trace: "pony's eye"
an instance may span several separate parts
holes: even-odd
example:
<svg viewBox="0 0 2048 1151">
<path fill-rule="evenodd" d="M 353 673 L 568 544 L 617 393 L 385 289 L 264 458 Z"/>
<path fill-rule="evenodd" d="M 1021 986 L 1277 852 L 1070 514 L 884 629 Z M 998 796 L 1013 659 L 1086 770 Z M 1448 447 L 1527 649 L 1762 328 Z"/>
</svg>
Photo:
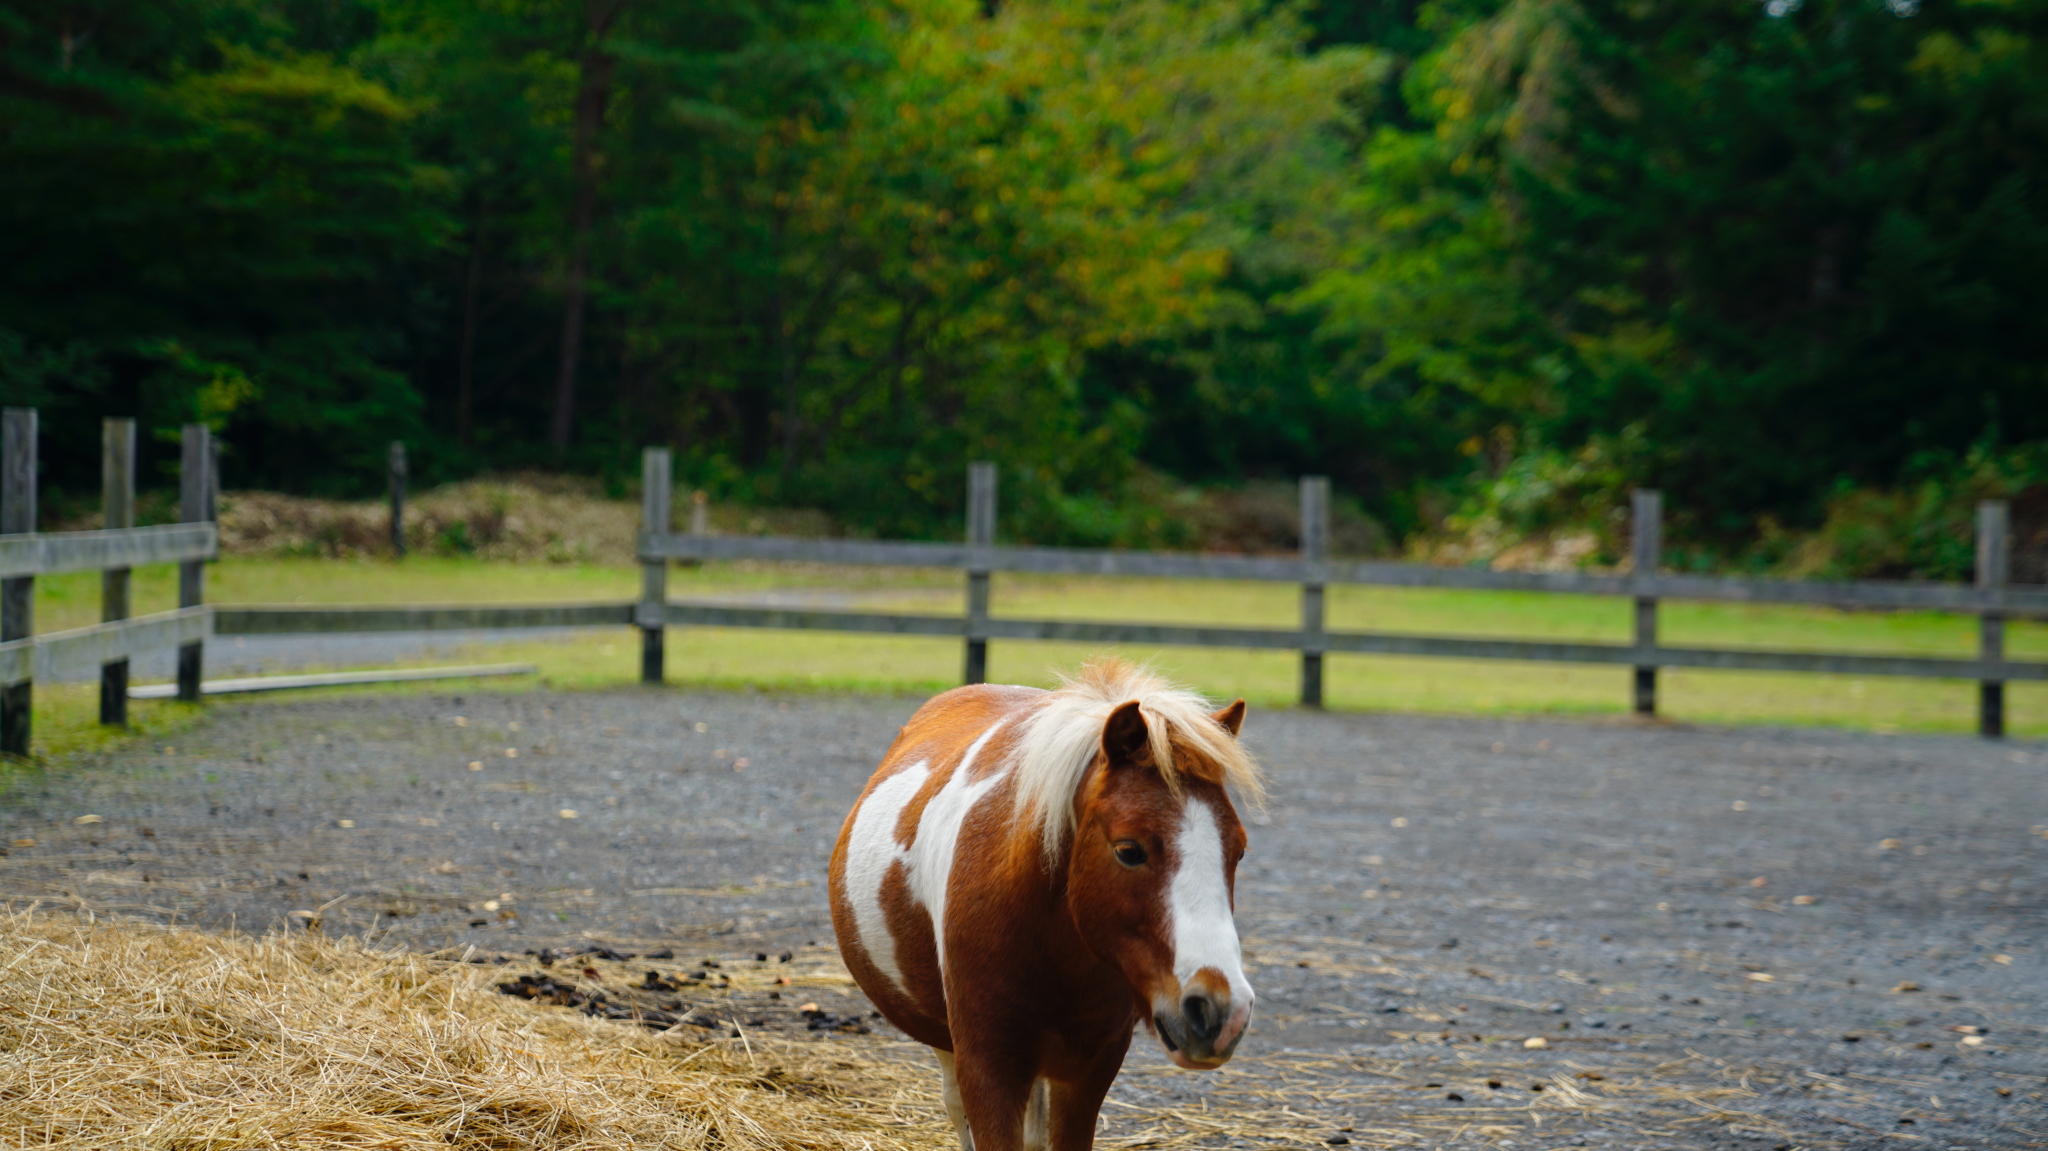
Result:
<svg viewBox="0 0 2048 1151">
<path fill-rule="evenodd" d="M 1141 866 L 1147 861 L 1147 854 L 1143 846 L 1134 841 L 1126 840 L 1115 844 L 1113 850 L 1117 861 L 1125 867 L 1134 868 Z"/>
</svg>

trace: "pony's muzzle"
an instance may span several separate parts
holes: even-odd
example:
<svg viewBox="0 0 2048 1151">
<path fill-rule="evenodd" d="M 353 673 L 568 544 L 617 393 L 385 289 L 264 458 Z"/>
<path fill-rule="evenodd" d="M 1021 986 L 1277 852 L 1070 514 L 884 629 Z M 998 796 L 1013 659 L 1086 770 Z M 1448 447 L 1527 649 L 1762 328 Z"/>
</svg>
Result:
<svg viewBox="0 0 2048 1151">
<path fill-rule="evenodd" d="M 1175 1064 L 1186 1069 L 1214 1069 L 1229 1060 L 1249 1021 L 1250 1002 L 1234 1003 L 1228 987 L 1209 987 L 1204 982 L 1190 982 L 1177 1002 L 1156 1004 L 1151 1020 L 1153 1029 Z"/>
</svg>

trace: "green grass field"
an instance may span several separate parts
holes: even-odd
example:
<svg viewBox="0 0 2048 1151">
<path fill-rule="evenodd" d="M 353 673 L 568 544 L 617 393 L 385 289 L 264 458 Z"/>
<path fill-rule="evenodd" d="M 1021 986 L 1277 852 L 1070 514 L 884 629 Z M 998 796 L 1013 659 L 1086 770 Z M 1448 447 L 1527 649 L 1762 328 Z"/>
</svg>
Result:
<svg viewBox="0 0 2048 1151">
<path fill-rule="evenodd" d="M 450 603 L 630 600 L 637 595 L 639 572 L 631 567 L 520 565 L 425 557 L 403 561 L 228 559 L 209 569 L 208 600 L 217 603 Z M 956 640 L 708 628 L 674 630 L 668 640 L 670 681 L 677 684 L 929 693 L 958 683 L 962 651 Z M 1719 724 L 1770 723 L 1879 731 L 1964 732 L 1974 730 L 1975 686 L 1964 682 L 1678 670 L 1660 677 L 1660 711 L 1671 720 Z M 1325 676 L 1332 708 L 1454 714 L 1620 716 L 1626 712 L 1628 670 L 1619 667 L 1333 655 Z M 1629 604 L 1621 599 L 1507 593 L 1340 587 L 1328 594 L 1331 629 L 1619 642 L 1628 639 Z M 1667 602 L 1660 616 L 1662 636 L 1673 644 L 1964 656 L 1975 650 L 1975 619 L 1929 613 L 1851 613 L 1799 607 Z M 1288 585 L 1130 579 L 997 576 L 994 604 L 998 616 L 1289 626 L 1296 620 L 1298 592 Z M 735 597 L 777 589 L 808 589 L 869 610 L 958 612 L 963 604 L 959 575 L 943 572 L 715 564 L 671 571 L 670 595 L 677 599 Z M 1123 651 L 1219 697 L 1243 695 L 1260 707 L 1290 706 L 1297 690 L 1297 659 L 1288 653 L 1179 648 Z M 637 674 L 637 635 L 623 628 L 617 634 L 567 633 L 559 640 L 481 646 L 463 659 L 536 662 L 548 683 L 575 688 L 629 684 Z M 99 745 L 91 684 L 38 686 L 38 744 L 47 754 Z M 1094 650 L 1071 644 L 998 642 L 990 647 L 993 680 L 1044 684 Z M 77 573 L 38 581 L 38 631 L 80 626 L 98 619 L 98 573 Z M 2024 738 L 2048 735 L 2048 684 L 2008 686 L 2009 728 Z M 175 569 L 139 569 L 134 594 L 138 614 L 175 606 Z M 166 735 L 194 713 L 172 704 L 136 703 L 138 730 Z M 2048 626 L 2028 623 L 2009 627 L 2008 651 L 2020 659 L 2048 657 Z M 520 690 L 532 681 L 507 679 L 487 689 Z M 447 690 L 429 686 L 343 690 Z"/>
</svg>

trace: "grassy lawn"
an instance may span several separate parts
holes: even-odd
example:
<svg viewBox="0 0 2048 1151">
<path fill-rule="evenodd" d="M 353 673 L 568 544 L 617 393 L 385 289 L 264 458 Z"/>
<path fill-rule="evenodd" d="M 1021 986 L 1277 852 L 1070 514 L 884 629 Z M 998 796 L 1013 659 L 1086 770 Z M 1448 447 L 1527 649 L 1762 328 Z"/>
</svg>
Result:
<svg viewBox="0 0 2048 1151">
<path fill-rule="evenodd" d="M 209 569 L 208 599 L 218 603 L 325 603 L 623 601 L 637 596 L 637 568 L 497 563 L 426 557 L 409 561 L 229 559 Z M 951 640 L 709 628 L 674 630 L 669 639 L 669 680 L 679 684 L 928 693 L 959 682 L 961 645 Z M 1881 731 L 1967 732 L 1974 728 L 1975 686 L 1960 682 L 1681 670 L 1662 674 L 1662 714 L 1679 721 L 1829 726 Z M 1618 716 L 1626 709 L 1628 671 L 1610 667 L 1335 655 L 1328 660 L 1326 696 L 1333 708 L 1494 715 L 1531 714 Z M 1621 599 L 1516 593 L 1341 587 L 1328 594 L 1332 629 L 1619 642 L 1628 639 L 1629 606 Z M 1853 613 L 1793 606 L 1669 602 L 1659 620 L 1665 640 L 1674 644 L 1963 656 L 1975 650 L 1975 619 L 1931 613 Z M 1287 585 L 1135 579 L 997 576 L 994 610 L 1006 616 L 1287 626 L 1296 621 L 1298 592 Z M 860 609 L 949 613 L 962 609 L 960 576 L 936 571 L 715 564 L 670 572 L 672 598 L 714 598 L 807 589 Z M 1289 706 L 1297 693 L 1297 660 L 1292 654 L 1211 649 L 1127 650 L 1218 696 L 1242 695 L 1263 707 Z M 536 662 L 548 682 L 562 686 L 607 686 L 633 682 L 638 639 L 623 629 L 478 648 L 465 659 Z M 52 752 L 97 744 L 92 685 L 38 685 L 38 744 Z M 1072 644 L 999 642 L 991 645 L 992 679 L 1043 684 L 1093 650 Z M 78 573 L 38 581 L 38 631 L 80 626 L 98 619 L 98 574 Z M 2048 737 L 2048 683 L 2008 686 L 2009 727 L 2017 736 Z M 175 568 L 139 569 L 134 586 L 138 614 L 175 604 Z M 2020 658 L 2048 658 L 2048 625 L 2011 625 L 2007 650 Z M 173 704 L 136 704 L 138 727 L 167 735 L 191 714 Z M 518 690 L 528 681 L 511 679 L 490 690 Z M 446 684 L 373 690 L 447 690 Z"/>
</svg>

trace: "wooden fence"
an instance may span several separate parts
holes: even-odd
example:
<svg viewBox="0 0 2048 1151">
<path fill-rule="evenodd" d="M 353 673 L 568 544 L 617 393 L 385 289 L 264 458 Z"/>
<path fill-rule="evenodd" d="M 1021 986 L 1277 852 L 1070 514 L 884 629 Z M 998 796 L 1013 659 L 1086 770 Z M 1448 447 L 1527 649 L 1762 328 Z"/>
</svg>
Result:
<svg viewBox="0 0 2048 1151">
<path fill-rule="evenodd" d="M 774 628 L 961 638 L 966 683 L 984 680 L 990 641 L 1015 640 L 1286 650 L 1300 653 L 1302 705 L 1323 705 L 1326 655 L 1344 653 L 1606 664 L 1633 668 L 1632 705 L 1643 715 L 1656 712 L 1657 669 L 1675 667 L 1960 679 L 1980 683 L 1979 730 L 1988 737 L 2003 735 L 2005 682 L 2048 679 L 2048 663 L 2006 660 L 2003 624 L 2008 615 L 2048 616 L 2048 587 L 2009 587 L 2006 508 L 1995 500 L 1979 506 L 1976 584 L 1887 581 L 1795 581 L 1668 574 L 1659 570 L 1662 507 L 1658 492 L 1637 491 L 1632 500 L 1633 571 L 1629 574 L 1527 573 L 1329 558 L 1329 486 L 1318 476 L 1300 481 L 1301 545 L 1294 555 L 1245 556 L 996 545 L 997 472 L 993 463 L 970 464 L 963 544 L 712 535 L 699 501 L 687 532 L 673 531 L 671 455 L 665 448 L 643 453 L 642 589 L 638 601 L 588 604 L 352 606 L 204 605 L 202 563 L 216 554 L 212 446 L 203 426 L 185 428 L 181 509 L 185 524 L 133 528 L 133 422 L 107 420 L 106 531 L 34 534 L 35 412 L 8 408 L 0 453 L 0 675 L 0 751 L 27 752 L 32 679 L 101 665 L 103 722 L 125 718 L 128 657 L 148 650 L 179 646 L 178 697 L 200 698 L 201 643 L 208 636 L 614 626 L 639 628 L 642 682 L 663 682 L 666 628 L 682 626 Z M 1800 604 L 1860 609 L 1939 611 L 1979 616 L 1979 653 L 1965 658 L 1668 646 L 1657 639 L 1658 606 L 1665 599 Z M 1633 643 L 1611 644 L 1328 630 L 1324 591 L 1333 584 L 1522 591 L 1628 598 L 1634 603 Z M 1300 587 L 1300 626 L 1275 628 L 1008 618 L 991 613 L 994 574 L 1033 573 L 1280 582 Z M 669 600 L 665 577 L 671 561 L 734 560 L 950 568 L 965 575 L 966 612 L 948 615 L 751 607 Z M 34 637 L 30 614 L 33 580 L 38 573 L 103 569 L 103 625 Z M 180 609 L 129 620 L 126 571 L 136 564 L 174 561 L 181 566 Z M 394 542 L 400 538 L 403 454 L 393 448 Z"/>
<path fill-rule="evenodd" d="M 0 566 L 0 754 L 28 755 L 30 747 L 33 681 L 99 668 L 101 722 L 125 723 L 129 696 L 129 659 L 139 654 L 173 648 L 178 651 L 178 699 L 199 699 L 205 637 L 211 632 L 211 617 L 203 602 L 204 562 L 216 556 L 218 543 L 214 511 L 214 451 L 208 428 L 187 424 L 181 442 L 181 524 L 135 528 L 135 421 L 125 418 L 103 422 L 103 531 L 37 533 L 37 411 L 12 407 L 0 414 Z M 102 571 L 102 624 L 36 636 L 33 625 L 34 583 L 39 575 L 94 569 Z M 168 562 L 180 563 L 179 609 L 131 618 L 129 575 L 134 566 Z"/>
<path fill-rule="evenodd" d="M 1977 585 L 1892 581 L 1800 581 L 1679 575 L 1660 573 L 1661 499 L 1655 491 L 1637 491 L 1632 500 L 1633 573 L 1623 575 L 1507 572 L 1395 562 L 1329 559 L 1329 491 L 1326 479 L 1311 476 L 1300 481 L 1301 546 L 1294 556 L 1241 556 L 997 546 L 993 543 L 996 497 L 995 465 L 980 462 L 970 467 L 966 544 L 948 544 L 721 536 L 670 533 L 664 508 L 649 504 L 641 552 L 651 574 L 634 619 L 646 635 L 657 636 L 662 625 L 772 627 L 964 637 L 966 682 L 981 681 L 990 639 L 1293 650 L 1301 654 L 1301 704 L 1321 706 L 1328 652 L 1609 664 L 1634 668 L 1632 707 L 1641 714 L 1655 713 L 1657 669 L 1677 667 L 1963 679 L 1980 682 L 1980 732 L 2003 735 L 2005 681 L 2048 679 L 2048 664 L 2006 660 L 2002 625 L 2007 615 L 2048 615 L 2048 588 L 2010 588 L 2005 504 L 1988 500 L 1980 508 Z M 1667 646 L 1657 641 L 1658 604 L 1665 599 L 1802 604 L 1864 609 L 1917 609 L 1979 615 L 1980 649 L 1975 659 Z M 1634 643 L 1606 644 L 1327 630 L 1324 589 L 1344 584 L 1479 590 L 1510 590 L 1633 598 Z M 665 602 L 655 570 L 668 561 L 740 559 L 835 564 L 946 567 L 966 572 L 968 609 L 964 617 L 744 608 Z M 990 616 L 990 577 L 996 572 L 1110 575 L 1282 582 L 1300 586 L 1301 625 L 1290 629 L 998 618 Z M 666 492 L 667 454 L 650 450 L 643 477 Z M 659 680 L 659 638 L 648 640 L 652 662 L 642 679 Z"/>
<path fill-rule="evenodd" d="M 1607 664 L 1633 668 L 1632 706 L 1643 714 L 1655 713 L 1657 669 L 1677 667 L 1962 679 L 1980 682 L 1980 730 L 1989 737 L 2003 734 L 2006 681 L 2048 679 L 2048 663 L 2009 661 L 2003 654 L 2003 619 L 2009 615 L 2048 615 L 2048 588 L 2007 587 L 2006 513 L 2002 502 L 1981 505 L 1977 585 L 1890 581 L 1799 581 L 1678 575 L 1660 572 L 1661 502 L 1655 491 L 1634 493 L 1632 574 L 1526 573 L 1328 558 L 1329 488 L 1322 477 L 1301 480 L 1302 543 L 1294 556 L 1249 556 L 998 546 L 995 540 L 997 477 L 993 463 L 970 465 L 965 543 L 940 543 L 711 535 L 698 505 L 687 533 L 671 530 L 671 459 L 666 449 L 648 449 L 643 456 L 642 592 L 633 604 L 363 607 L 217 607 L 217 635 L 630 625 L 641 629 L 641 678 L 655 684 L 664 678 L 664 635 L 671 626 L 770 628 L 962 638 L 965 682 L 984 679 L 990 641 L 1017 640 L 1286 650 L 1300 652 L 1302 705 L 1322 706 L 1327 653 L 1350 653 Z M 1657 640 L 1658 605 L 1665 598 L 1975 614 L 1982 620 L 1976 659 L 1668 646 Z M 1325 626 L 1325 588 L 1343 584 L 1619 596 L 1634 600 L 1634 642 L 1617 644 L 1332 631 Z M 1300 586 L 1301 626 L 1270 628 L 1007 618 L 991 613 L 992 576 L 1024 572 L 1279 582 Z M 669 562 L 727 560 L 950 568 L 965 574 L 967 604 L 964 616 L 738 606 L 669 600 L 665 581 Z"/>
</svg>

